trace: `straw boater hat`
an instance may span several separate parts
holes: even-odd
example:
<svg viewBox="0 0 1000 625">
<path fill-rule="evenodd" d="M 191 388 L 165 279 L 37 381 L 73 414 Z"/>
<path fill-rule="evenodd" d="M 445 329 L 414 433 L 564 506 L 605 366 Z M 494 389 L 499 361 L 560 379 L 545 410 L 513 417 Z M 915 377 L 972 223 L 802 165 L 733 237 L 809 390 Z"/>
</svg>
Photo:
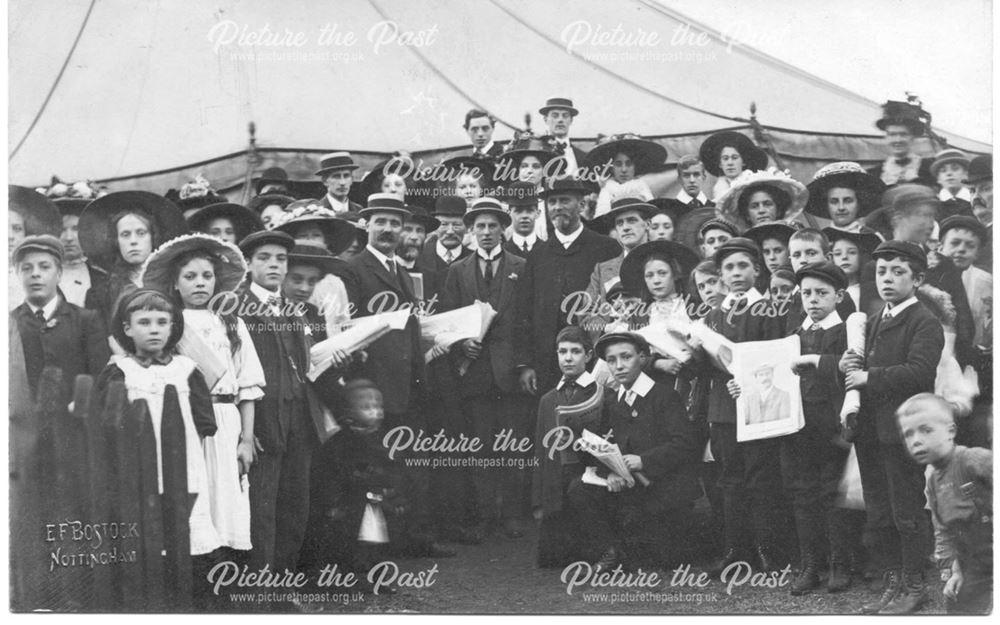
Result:
<svg viewBox="0 0 1000 625">
<path fill-rule="evenodd" d="M 29 236 L 47 234 L 59 237 L 62 231 L 62 221 L 60 212 L 56 205 L 43 195 L 32 189 L 13 185 L 9 185 L 9 199 L 8 210 L 14 211 L 21 215 L 25 223 L 25 235 Z"/>
<path fill-rule="evenodd" d="M 656 210 L 655 206 L 638 198 L 632 197 L 623 197 L 612 202 L 609 211 L 592 220 L 590 223 L 593 229 L 606 234 L 614 229 L 616 217 L 624 212 L 633 211 L 639 212 L 644 220 L 648 221 Z"/>
<path fill-rule="evenodd" d="M 340 253 L 349 248 L 356 236 L 354 225 L 340 218 L 331 210 L 321 205 L 317 199 L 296 200 L 287 206 L 285 214 L 281 217 L 274 229 L 293 235 L 297 227 L 302 224 L 313 223 L 323 232 L 327 245 L 331 253 L 335 255 Z"/>
<path fill-rule="evenodd" d="M 352 171 L 360 167 L 354 162 L 350 154 L 344 150 L 323 155 L 320 162 L 320 168 L 316 171 L 314 175 L 322 177 L 331 172 L 341 170 L 348 170 Z"/>
<path fill-rule="evenodd" d="M 234 292 L 243 281 L 248 270 L 243 254 L 237 246 L 203 233 L 193 233 L 180 236 L 170 240 L 158 247 L 146 260 L 141 270 L 140 278 L 143 288 L 157 290 L 168 294 L 173 290 L 177 268 L 173 267 L 175 261 L 186 253 L 197 250 L 203 250 L 220 261 L 216 271 L 216 293 Z"/>
<path fill-rule="evenodd" d="M 644 276 L 644 267 L 648 259 L 653 255 L 664 255 L 675 260 L 679 266 L 681 275 L 675 276 L 675 280 L 685 280 L 700 260 L 696 253 L 682 244 L 673 241 L 657 240 L 641 244 L 628 253 L 623 260 L 619 273 L 621 281 L 627 291 L 643 293 L 645 287 Z"/>
<path fill-rule="evenodd" d="M 553 97 L 546 99 L 546 104 L 538 110 L 543 117 L 551 110 L 556 109 L 561 109 L 568 110 L 573 117 L 579 114 L 579 111 L 574 107 L 571 99 L 568 98 Z"/>
<path fill-rule="evenodd" d="M 214 204 L 204 207 L 186 219 L 191 230 L 197 232 L 205 232 L 211 222 L 219 218 L 225 218 L 231 221 L 236 232 L 236 241 L 241 240 L 252 232 L 264 229 L 261 219 L 258 214 L 241 205 L 227 202 Z"/>
<path fill-rule="evenodd" d="M 743 196 L 748 197 L 757 191 L 771 192 L 778 209 L 777 220 L 789 222 L 796 218 L 802 211 L 808 200 L 809 192 L 803 184 L 795 180 L 787 173 L 772 168 L 765 171 L 745 171 L 733 181 L 732 185 L 718 200 L 719 214 L 740 226 L 745 231 L 749 226 L 739 210 L 740 201 Z"/>
<path fill-rule="evenodd" d="M 161 243 L 188 232 L 187 224 L 180 209 L 167 198 L 145 191 L 119 191 L 103 196 L 92 201 L 81 214 L 79 225 L 79 237 L 81 246 L 90 262 L 106 270 L 112 270 L 120 254 L 117 240 L 116 225 L 111 219 L 118 213 L 125 211 L 141 214 L 153 223 L 157 235 L 153 242 L 154 248 Z"/>
<path fill-rule="evenodd" d="M 857 193 L 859 205 L 858 217 L 866 215 L 877 207 L 881 195 L 885 189 L 884 183 L 876 177 L 871 175 L 857 163 L 845 161 L 830 163 L 818 170 L 807 187 L 809 194 L 805 209 L 810 214 L 824 218 L 830 217 L 827 207 L 827 192 L 832 188 L 850 188 Z"/>
<path fill-rule="evenodd" d="M 930 174 L 936 178 L 941 167 L 948 163 L 956 163 L 968 170 L 970 163 L 969 158 L 959 150 L 955 149 L 945 149 L 936 154 L 933 161 L 930 166 Z"/>
<path fill-rule="evenodd" d="M 493 198 L 481 198 L 476 200 L 463 216 L 463 221 L 467 227 L 471 228 L 477 216 L 487 214 L 493 215 L 497 217 L 502 228 L 506 228 L 511 225 L 512 221 L 511 217 L 503 208 L 499 201 Z"/>
<path fill-rule="evenodd" d="M 618 153 L 625 153 L 631 158 L 635 166 L 635 175 L 637 176 L 649 173 L 662 166 L 666 160 L 668 155 L 667 150 L 660 144 L 643 138 L 633 133 L 622 133 L 608 136 L 588 153 L 586 161 L 590 167 L 600 167 L 611 163 Z"/>
<path fill-rule="evenodd" d="M 700 160 L 708 172 L 717 177 L 723 177 L 723 173 L 719 163 L 720 156 L 724 147 L 731 147 L 736 149 L 742 158 L 745 170 L 754 171 L 764 170 L 767 166 L 768 160 L 767 154 L 755 145 L 751 139 L 741 133 L 733 131 L 722 131 L 710 135 L 701 145 L 699 151 Z"/>
<path fill-rule="evenodd" d="M 361 217 L 367 221 L 376 213 L 383 212 L 391 212 L 399 214 L 402 219 L 409 219 L 412 215 L 411 211 L 407 208 L 402 199 L 393 194 L 381 193 L 377 193 L 369 196 L 366 207 L 359 211 Z"/>
</svg>

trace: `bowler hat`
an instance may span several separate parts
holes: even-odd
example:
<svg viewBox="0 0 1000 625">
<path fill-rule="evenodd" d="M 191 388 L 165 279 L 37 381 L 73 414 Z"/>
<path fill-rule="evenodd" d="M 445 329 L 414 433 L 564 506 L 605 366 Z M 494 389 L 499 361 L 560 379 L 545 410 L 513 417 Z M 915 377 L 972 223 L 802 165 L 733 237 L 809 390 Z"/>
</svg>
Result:
<svg viewBox="0 0 1000 625">
<path fill-rule="evenodd" d="M 542 190 L 540 196 L 544 199 L 551 197 L 563 195 L 578 195 L 582 197 L 589 194 L 591 190 L 583 181 L 570 177 L 556 178 Z"/>
<path fill-rule="evenodd" d="M 802 267 L 795 275 L 796 283 L 800 285 L 804 277 L 810 276 L 824 281 L 833 286 L 835 290 L 843 290 L 847 288 L 848 284 L 848 280 L 846 275 L 842 269 L 829 261 L 824 261 L 817 263 Z"/>
<path fill-rule="evenodd" d="M 992 180 L 993 175 L 992 166 L 992 154 L 978 155 L 971 160 L 969 165 L 968 174 L 966 182 L 971 185 L 975 185 L 988 180 Z"/>
<path fill-rule="evenodd" d="M 556 109 L 564 109 L 569 111 L 571 115 L 575 117 L 579 112 L 573 105 L 572 99 L 567 98 L 555 97 L 551 97 L 546 100 L 545 105 L 539 109 L 539 113 L 544 116 L 551 110 Z"/>
<path fill-rule="evenodd" d="M 436 217 L 442 216 L 455 217 L 462 217 L 466 214 L 467 204 L 465 198 L 454 195 L 443 195 L 436 198 L 434 209 L 430 214 Z"/>
</svg>

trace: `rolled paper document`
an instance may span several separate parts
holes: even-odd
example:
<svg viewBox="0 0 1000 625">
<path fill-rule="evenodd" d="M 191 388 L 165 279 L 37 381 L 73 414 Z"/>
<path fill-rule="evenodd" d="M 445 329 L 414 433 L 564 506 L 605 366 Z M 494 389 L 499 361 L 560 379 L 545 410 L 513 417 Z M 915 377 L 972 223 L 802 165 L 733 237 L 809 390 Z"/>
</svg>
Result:
<svg viewBox="0 0 1000 625">
<path fill-rule="evenodd" d="M 845 322 L 848 349 L 862 355 L 866 352 L 866 330 L 867 316 L 860 312 L 850 314 Z M 846 392 L 840 416 L 842 425 L 846 428 L 854 429 L 854 423 L 860 407 L 860 392 L 856 390 L 850 390 Z"/>
</svg>

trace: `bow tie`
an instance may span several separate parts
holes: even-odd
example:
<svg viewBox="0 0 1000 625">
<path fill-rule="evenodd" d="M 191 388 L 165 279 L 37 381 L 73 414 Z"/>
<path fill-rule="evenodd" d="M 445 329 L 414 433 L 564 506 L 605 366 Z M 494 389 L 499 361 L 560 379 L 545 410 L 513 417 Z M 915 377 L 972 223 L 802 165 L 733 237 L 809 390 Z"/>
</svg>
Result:
<svg viewBox="0 0 1000 625">
<path fill-rule="evenodd" d="M 908 165 L 913 161 L 910 157 L 905 157 L 903 158 L 897 158 L 895 159 L 895 163 L 900 166 L 904 167 Z"/>
<path fill-rule="evenodd" d="M 270 306 L 280 308 L 281 304 L 281 297 L 274 295 L 270 295 L 272 296 L 268 296 L 266 303 Z"/>
<path fill-rule="evenodd" d="M 555 146 L 564 151 L 568 146 L 568 142 L 567 141 L 555 140 L 554 143 Z"/>
</svg>

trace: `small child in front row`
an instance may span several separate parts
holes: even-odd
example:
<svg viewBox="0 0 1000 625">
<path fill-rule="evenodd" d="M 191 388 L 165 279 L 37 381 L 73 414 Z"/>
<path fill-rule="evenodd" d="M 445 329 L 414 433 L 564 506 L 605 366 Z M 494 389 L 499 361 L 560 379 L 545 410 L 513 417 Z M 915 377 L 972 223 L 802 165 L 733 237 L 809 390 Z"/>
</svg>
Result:
<svg viewBox="0 0 1000 625">
<path fill-rule="evenodd" d="M 926 493 L 935 530 L 935 556 L 941 568 L 947 612 L 951 614 L 989 614 L 992 610 L 993 569 L 992 478 L 992 452 L 987 449 L 955 445 L 954 407 L 942 398 L 929 393 L 921 393 L 910 398 L 897 411 L 898 422 L 908 451 L 915 461 L 933 467 L 926 482 Z"/>
<path fill-rule="evenodd" d="M 190 554 L 195 557 L 193 569 L 196 577 L 206 574 L 213 560 L 210 554 L 222 545 L 212 521 L 208 490 L 208 479 L 201 439 L 214 435 L 217 428 L 210 392 L 204 377 L 192 359 L 174 353 L 175 347 L 183 333 L 183 317 L 181 311 L 161 292 L 149 289 L 134 291 L 121 297 L 112 321 L 112 335 L 127 353 L 107 365 L 95 382 L 95 399 L 101 407 L 105 403 L 109 385 L 114 382 L 124 382 L 129 402 L 143 399 L 147 403 L 157 443 L 157 458 L 159 489 L 163 490 L 161 423 L 165 390 L 168 385 L 176 387 L 185 433 L 187 468 L 187 492 L 197 494 L 189 518 L 190 534 Z M 196 589 L 204 587 L 204 583 L 195 585 Z"/>
</svg>

